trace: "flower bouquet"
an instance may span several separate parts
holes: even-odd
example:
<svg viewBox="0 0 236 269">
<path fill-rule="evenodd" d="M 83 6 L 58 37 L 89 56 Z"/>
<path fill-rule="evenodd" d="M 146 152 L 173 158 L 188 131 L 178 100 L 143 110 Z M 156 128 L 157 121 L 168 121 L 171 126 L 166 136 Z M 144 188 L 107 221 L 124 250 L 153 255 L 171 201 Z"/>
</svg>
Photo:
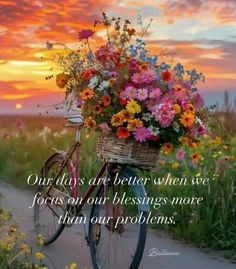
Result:
<svg viewBox="0 0 236 269">
<path fill-rule="evenodd" d="M 195 69 L 186 71 L 180 62 L 173 66 L 165 63 L 159 63 L 159 56 L 151 54 L 147 49 L 143 38 L 150 25 L 143 27 L 142 19 L 138 17 L 138 23 L 141 27 L 140 33 L 130 26 L 130 22 L 126 20 L 122 24 L 120 18 L 109 18 L 104 13 L 102 21 L 95 21 L 94 30 L 86 29 L 79 32 L 78 38 L 82 44 L 79 50 L 72 51 L 66 48 L 67 53 L 59 55 L 58 62 L 64 71 L 56 76 L 57 85 L 66 90 L 66 98 L 71 97 L 81 107 L 87 129 L 94 129 L 102 131 L 97 148 L 100 157 L 114 161 L 142 165 L 153 165 L 157 159 L 159 150 L 162 145 L 167 152 L 174 146 L 184 142 L 192 143 L 207 132 L 202 120 L 204 113 L 204 102 L 196 87 L 197 82 L 205 79 L 202 73 L 198 73 Z M 99 32 L 106 32 L 106 37 L 104 43 L 99 45 L 93 45 L 97 28 Z M 52 48 L 53 44 L 48 42 L 48 47 Z"/>
</svg>

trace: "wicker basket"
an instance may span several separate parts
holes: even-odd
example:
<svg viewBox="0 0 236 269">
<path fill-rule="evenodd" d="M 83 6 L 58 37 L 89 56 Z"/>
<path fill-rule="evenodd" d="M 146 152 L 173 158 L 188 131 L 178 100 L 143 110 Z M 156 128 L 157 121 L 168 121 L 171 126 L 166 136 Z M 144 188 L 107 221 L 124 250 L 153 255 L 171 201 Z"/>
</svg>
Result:
<svg viewBox="0 0 236 269">
<path fill-rule="evenodd" d="M 130 138 L 126 139 L 121 139 L 117 138 L 115 134 L 111 134 L 107 136 L 100 136 L 98 140 L 96 151 L 97 151 L 98 158 L 104 161 L 116 163 L 126 164 L 133 165 L 146 170 L 150 170 L 155 167 L 158 160 L 159 154 L 159 148 L 153 146 L 148 143 L 143 143 L 137 142 Z"/>
</svg>

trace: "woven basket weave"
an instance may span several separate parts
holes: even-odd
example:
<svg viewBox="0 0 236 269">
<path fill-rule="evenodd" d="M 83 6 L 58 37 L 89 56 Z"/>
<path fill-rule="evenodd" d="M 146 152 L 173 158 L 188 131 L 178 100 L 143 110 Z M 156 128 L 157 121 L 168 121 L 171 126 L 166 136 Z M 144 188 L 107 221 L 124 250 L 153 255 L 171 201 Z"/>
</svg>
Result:
<svg viewBox="0 0 236 269">
<path fill-rule="evenodd" d="M 97 151 L 98 158 L 103 161 L 117 163 L 125 164 L 134 165 L 140 168 L 148 170 L 154 168 L 158 160 L 159 154 L 159 148 L 151 146 L 149 143 L 143 143 L 137 142 L 130 138 L 126 139 L 121 139 L 117 138 L 115 134 L 111 134 L 107 136 L 100 136 L 98 140 L 96 151 Z"/>
</svg>

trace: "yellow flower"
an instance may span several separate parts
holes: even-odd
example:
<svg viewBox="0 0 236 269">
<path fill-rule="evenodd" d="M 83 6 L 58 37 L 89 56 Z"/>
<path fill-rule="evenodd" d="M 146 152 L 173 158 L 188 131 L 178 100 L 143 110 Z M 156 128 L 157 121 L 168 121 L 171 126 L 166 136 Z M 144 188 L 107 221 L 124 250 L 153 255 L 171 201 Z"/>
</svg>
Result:
<svg viewBox="0 0 236 269">
<path fill-rule="evenodd" d="M 77 267 L 77 263 L 74 262 L 72 263 L 68 266 L 65 267 L 65 269 L 76 269 Z"/>
<path fill-rule="evenodd" d="M 175 113 L 175 114 L 179 114 L 181 112 L 181 108 L 180 105 L 176 104 L 175 104 L 171 107 L 174 109 Z"/>
<path fill-rule="evenodd" d="M 93 117 L 90 116 L 86 118 L 84 122 L 86 126 L 87 127 L 91 129 L 95 129 L 96 127 L 96 121 L 91 118 Z"/>
<path fill-rule="evenodd" d="M 130 119 L 128 126 L 127 125 L 128 131 L 132 132 L 136 130 L 135 129 L 143 126 L 143 122 L 141 120 L 137 119 L 132 119 L 131 121 Z"/>
<path fill-rule="evenodd" d="M 94 95 L 94 91 L 92 89 L 88 88 L 87 88 L 81 92 L 80 95 L 80 96 L 82 100 L 86 100 L 91 99 Z"/>
<path fill-rule="evenodd" d="M 56 78 L 56 83 L 59 88 L 64 88 L 66 85 L 69 79 L 69 75 L 68 75 L 64 73 L 61 73 L 57 75 Z"/>
<path fill-rule="evenodd" d="M 178 162 L 174 162 L 172 165 L 172 169 L 177 169 L 179 167 L 179 163 Z"/>
<path fill-rule="evenodd" d="M 22 246 L 22 252 L 26 254 L 30 254 L 31 252 L 30 246 L 24 243 Z"/>
<path fill-rule="evenodd" d="M 17 232 L 18 228 L 16 225 L 11 225 L 9 230 L 9 234 L 15 234 Z"/>
<path fill-rule="evenodd" d="M 40 252 L 36 252 L 35 254 L 36 260 L 37 258 L 40 262 L 41 261 L 45 258 L 44 254 Z"/>
<path fill-rule="evenodd" d="M 186 113 L 183 113 L 180 119 L 181 124 L 185 127 L 189 127 L 193 124 L 195 120 L 195 116 L 194 114 L 185 112 Z"/>
<path fill-rule="evenodd" d="M 111 121 L 112 125 L 117 127 L 120 126 L 124 123 L 124 118 L 121 113 L 117 113 L 116 115 L 115 113 L 112 117 Z"/>
<path fill-rule="evenodd" d="M 40 233 L 39 235 L 38 233 L 36 242 L 39 247 L 40 247 L 44 246 L 44 239 L 42 235 Z"/>
<path fill-rule="evenodd" d="M 141 107 L 135 100 L 131 99 L 127 104 L 126 106 L 126 110 L 131 113 L 135 114 L 136 113 L 140 113 L 141 111 Z"/>
</svg>

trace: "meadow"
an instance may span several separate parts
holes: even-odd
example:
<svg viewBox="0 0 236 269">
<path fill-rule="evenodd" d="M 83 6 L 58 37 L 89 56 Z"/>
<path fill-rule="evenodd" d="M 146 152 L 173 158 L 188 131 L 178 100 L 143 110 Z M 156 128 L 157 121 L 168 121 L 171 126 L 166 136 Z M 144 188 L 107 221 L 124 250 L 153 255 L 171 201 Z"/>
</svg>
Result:
<svg viewBox="0 0 236 269">
<path fill-rule="evenodd" d="M 231 110 L 218 113 L 215 121 L 212 121 L 211 130 L 214 130 L 213 135 L 205 137 L 200 143 L 185 147 L 187 157 L 185 161 L 176 161 L 176 152 L 162 153 L 155 173 L 143 175 L 150 177 L 166 177 L 169 172 L 172 177 L 188 177 L 209 178 L 211 183 L 207 186 L 171 186 L 147 184 L 148 196 L 166 196 L 170 197 L 181 196 L 195 197 L 200 196 L 204 197 L 203 205 L 167 205 L 153 211 L 153 214 L 174 215 L 176 220 L 175 225 L 155 225 L 151 228 L 160 228 L 168 231 L 173 237 L 190 242 L 207 250 L 211 248 L 222 251 L 226 257 L 236 261 L 236 149 L 236 133 L 234 127 L 235 114 Z M 66 150 L 71 145 L 74 138 L 74 131 L 64 127 L 65 121 L 59 118 L 41 117 L 33 117 L 1 116 L 0 121 L 0 179 L 22 188 L 28 188 L 26 180 L 30 173 L 38 173 L 44 160 L 52 153 L 52 149 Z M 100 165 L 94 149 L 96 145 L 97 134 L 83 131 L 82 136 L 81 169 L 81 177 L 92 178 Z M 199 161 L 193 163 L 192 154 L 198 154 Z M 232 122 L 228 122 L 231 116 Z"/>
</svg>

